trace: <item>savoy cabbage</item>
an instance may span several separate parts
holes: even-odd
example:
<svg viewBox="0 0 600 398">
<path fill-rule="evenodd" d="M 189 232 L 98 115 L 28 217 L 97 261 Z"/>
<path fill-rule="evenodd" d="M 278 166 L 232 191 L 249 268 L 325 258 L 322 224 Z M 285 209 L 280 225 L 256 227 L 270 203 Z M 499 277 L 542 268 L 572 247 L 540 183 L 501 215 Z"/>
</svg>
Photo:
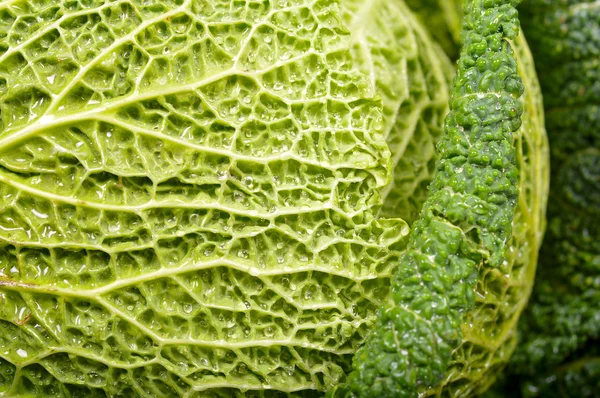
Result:
<svg viewBox="0 0 600 398">
<path fill-rule="evenodd" d="M 370 18 L 356 18 L 352 28 L 366 32 L 355 43 L 344 21 L 353 20 L 350 1 L 344 15 L 334 1 L 71 1 L 60 1 L 10 1 L 0 4 L 0 57 L 2 129 L 1 137 L 0 294 L 1 391 L 13 396 L 96 395 L 105 396 L 231 395 L 243 390 L 324 391 L 342 378 L 376 311 L 388 296 L 391 270 L 404 249 L 408 226 L 400 219 L 377 219 L 384 191 L 392 175 L 393 161 L 384 137 L 392 133 L 392 146 L 402 147 L 420 175 L 430 173 L 434 141 L 428 139 L 427 122 L 438 132 L 447 106 L 448 82 L 436 50 L 414 31 L 407 9 L 376 0 L 360 10 Z M 361 51 L 373 52 L 370 79 L 359 61 Z M 392 22 L 397 30 L 370 32 L 380 22 Z M 416 185 L 420 178 L 405 167 L 406 178 Z M 386 92 L 383 107 L 373 88 Z M 421 135 L 409 137 L 420 122 Z M 398 79 L 381 72 L 395 69 Z M 428 151 L 422 165 L 420 147 Z"/>
<path fill-rule="evenodd" d="M 497 269 L 487 270 L 488 282 L 478 285 L 477 290 L 480 303 L 463 324 L 463 339 L 461 347 L 454 353 L 454 359 L 448 372 L 447 384 L 443 383 L 430 391 L 432 395 L 441 390 L 452 395 L 470 395 L 484 391 L 493 383 L 515 351 L 519 338 L 517 325 L 532 290 L 538 259 L 538 251 L 542 243 L 546 226 L 546 204 L 549 188 L 549 150 L 545 127 L 545 117 L 540 86 L 534 66 L 534 59 L 522 33 L 507 42 L 512 47 L 519 74 L 525 87 L 522 99 L 524 110 L 521 129 L 514 135 L 520 169 L 519 191 L 520 195 L 513 222 L 512 238 L 506 259 L 505 276 L 501 276 Z M 448 55 L 454 58 L 460 46 L 460 23 L 455 22 L 463 19 L 463 0 L 408 0 L 407 3 L 435 38 L 440 41 Z M 552 115 L 548 115 L 549 120 L 553 119 Z M 481 328 L 487 323 L 488 327 Z"/>
<path fill-rule="evenodd" d="M 449 99 L 452 66 L 402 0 L 211 0 L 8 0 L 0 4 L 0 393 L 10 397 L 81 396 L 150 397 L 315 396 L 346 380 L 355 353 L 371 330 L 380 308 L 390 301 L 393 274 L 407 248 L 409 231 L 428 196 Z M 543 141 L 539 124 L 529 136 L 514 116 L 511 184 L 521 183 L 522 196 L 510 188 L 515 219 L 506 234 L 506 262 L 499 251 L 493 265 L 472 269 L 465 277 L 476 292 L 465 309 L 464 343 L 455 349 L 448 370 L 452 391 L 472 391 L 482 379 L 472 375 L 496 360 L 497 344 L 488 344 L 493 327 L 508 334 L 526 294 L 538 241 L 540 202 L 532 197 L 544 184 L 532 185 Z"/>
</svg>

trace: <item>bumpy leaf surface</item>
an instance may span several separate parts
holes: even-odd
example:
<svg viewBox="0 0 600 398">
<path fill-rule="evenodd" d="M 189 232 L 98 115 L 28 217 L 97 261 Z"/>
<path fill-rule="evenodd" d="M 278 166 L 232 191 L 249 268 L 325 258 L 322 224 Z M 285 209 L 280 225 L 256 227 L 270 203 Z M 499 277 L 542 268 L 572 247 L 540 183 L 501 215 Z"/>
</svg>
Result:
<svg viewBox="0 0 600 398">
<path fill-rule="evenodd" d="M 539 269 L 531 302 L 520 324 L 520 343 L 509 368 L 509 377 L 506 387 L 519 390 L 512 395 L 528 397 L 594 397 L 598 395 L 600 375 L 599 357 L 600 321 L 598 306 L 600 299 L 600 162 L 600 76 L 598 72 L 598 53 L 600 49 L 600 8 L 597 1 L 585 0 L 533 0 L 523 3 L 522 14 L 523 27 L 531 43 L 543 91 L 551 149 L 552 175 L 551 200 L 548 213 L 548 233 L 541 252 Z"/>
<path fill-rule="evenodd" d="M 351 51 L 361 70 L 370 78 L 374 93 L 382 98 L 383 112 L 383 132 L 392 154 L 393 170 L 392 182 L 382 191 L 384 202 L 379 216 L 394 218 L 401 218 L 410 224 L 415 221 L 428 195 L 428 188 L 433 176 L 437 154 L 435 146 L 441 137 L 444 118 L 447 114 L 451 82 L 454 75 L 454 68 L 439 46 L 433 44 L 402 0 L 372 0 L 367 2 L 360 0 L 343 0 L 341 4 L 345 20 L 352 36 Z"/>
<path fill-rule="evenodd" d="M 526 89 L 521 100 L 524 107 L 521 127 L 514 136 L 520 170 L 519 190 L 520 194 L 513 223 L 513 234 L 507 254 L 506 262 L 501 271 L 488 272 L 483 280 L 476 286 L 479 308 L 463 323 L 464 337 L 460 349 L 455 351 L 448 378 L 438 387 L 429 391 L 430 395 L 443 394 L 466 396 L 479 393 L 488 388 L 500 371 L 507 363 L 515 348 L 517 322 L 528 299 L 533 284 L 539 252 L 546 226 L 545 217 L 549 185 L 549 166 L 548 142 L 544 125 L 544 114 L 541 93 L 531 53 L 523 35 L 519 34 L 514 40 L 508 41 L 515 54 L 519 74 Z M 448 30 L 453 31 L 453 37 L 458 38 L 461 34 L 451 22 L 462 17 L 462 0 L 446 0 L 443 5 L 436 1 L 409 4 L 425 24 L 429 18 L 445 20 L 447 25 L 426 24 L 433 36 L 446 35 Z"/>
<path fill-rule="evenodd" d="M 230 1 L 155 0 L 13 0 L 0 3 L 0 392 L 12 397 L 37 396 L 314 396 L 338 382 L 350 368 L 351 357 L 366 335 L 377 311 L 389 296 L 391 273 L 405 247 L 408 228 L 404 221 L 377 219 L 384 198 L 393 198 L 407 219 L 420 210 L 431 169 L 434 144 L 448 96 L 443 69 L 450 70 L 402 6 L 386 8 L 383 1 L 371 1 L 359 9 L 372 17 L 362 21 L 352 0 L 340 5 L 331 0 Z M 394 170 L 395 180 L 407 187 L 384 192 Z M 386 142 L 403 148 L 392 160 Z M 370 63 L 361 58 L 361 50 L 373 54 Z M 392 31 L 383 28 L 384 18 L 394 22 Z"/>
<path fill-rule="evenodd" d="M 454 85 L 451 112 L 446 121 L 445 134 L 439 144 L 440 158 L 429 196 L 411 234 L 409 245 L 395 275 L 393 302 L 384 307 L 373 332 L 354 358 L 353 371 L 345 385 L 332 393 L 336 396 L 358 397 L 408 397 L 433 394 L 467 393 L 475 387 L 469 376 L 477 380 L 477 368 L 487 368 L 495 357 L 495 340 L 502 342 L 520 309 L 510 299 L 520 300 L 529 293 L 527 288 L 510 286 L 510 278 L 506 278 L 515 262 L 508 262 L 512 255 L 505 256 L 511 237 L 517 199 L 518 163 L 529 163 L 514 148 L 516 133 L 521 125 L 520 115 L 523 106 L 519 99 L 523 89 L 510 39 L 519 31 L 515 2 L 489 1 L 468 1 L 463 36 L 465 43 Z M 459 379 L 451 390 L 442 388 L 451 378 Z M 536 247 L 539 236 L 529 236 Z M 515 272 L 524 271 L 516 262 Z"/>
<path fill-rule="evenodd" d="M 0 311 L 0 390 L 11 396 L 176 396 L 229 396 L 248 390 L 312 391 L 325 389 L 342 377 L 345 365 L 365 334 L 368 320 L 387 295 L 390 271 L 407 232 L 405 222 L 379 222 L 373 218 L 381 199 L 379 192 L 390 177 L 389 151 L 381 134 L 381 108 L 372 98 L 368 79 L 353 66 L 348 35 L 333 1 L 65 1 L 10 1 L 0 4 L 0 62 L 2 129 L 0 135 L 0 262 L 2 307 Z"/>
</svg>

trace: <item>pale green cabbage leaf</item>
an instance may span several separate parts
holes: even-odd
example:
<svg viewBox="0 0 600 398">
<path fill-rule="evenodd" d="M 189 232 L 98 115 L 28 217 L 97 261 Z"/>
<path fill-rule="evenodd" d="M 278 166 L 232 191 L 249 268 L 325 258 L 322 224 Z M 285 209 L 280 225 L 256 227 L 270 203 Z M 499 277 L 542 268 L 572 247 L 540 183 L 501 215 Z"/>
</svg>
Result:
<svg viewBox="0 0 600 398">
<path fill-rule="evenodd" d="M 0 3 L 0 393 L 10 396 L 121 396 L 314 396 L 342 380 L 378 309 L 388 297 L 391 273 L 405 247 L 408 224 L 402 220 L 377 218 L 385 201 L 409 221 L 415 217 L 425 197 L 448 95 L 448 62 L 417 28 L 406 7 L 381 0 L 361 4 L 359 19 L 355 1 L 342 3 L 343 11 L 333 0 L 215 1 L 187 0 L 13 0 Z"/>
</svg>

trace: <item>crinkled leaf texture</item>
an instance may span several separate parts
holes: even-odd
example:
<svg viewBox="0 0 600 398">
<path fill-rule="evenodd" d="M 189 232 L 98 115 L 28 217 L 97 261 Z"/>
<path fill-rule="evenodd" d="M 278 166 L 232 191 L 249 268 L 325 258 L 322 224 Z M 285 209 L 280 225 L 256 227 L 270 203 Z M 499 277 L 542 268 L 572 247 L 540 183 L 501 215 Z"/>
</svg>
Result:
<svg viewBox="0 0 600 398">
<path fill-rule="evenodd" d="M 367 20 L 366 24 L 397 17 L 393 29 L 362 36 L 351 35 L 352 3 L 343 12 L 333 0 L 216 1 L 192 0 L 10 0 L 0 3 L 0 394 L 12 397 L 263 396 L 313 396 L 342 380 L 378 309 L 389 296 L 391 273 L 406 245 L 407 225 L 402 219 L 377 219 L 393 169 L 403 169 L 406 185 L 411 184 L 411 167 L 419 167 L 428 179 L 435 136 L 427 133 L 428 124 L 440 126 L 448 95 L 442 64 L 433 49 L 419 50 L 428 41 L 414 32 L 408 11 L 387 9 L 383 0 L 369 2 L 360 9 L 378 17 Z M 408 149 L 392 160 L 386 140 Z M 406 207 L 398 202 L 405 215 L 417 213 L 424 197 Z M 360 48 L 375 55 L 372 70 L 360 57 Z M 421 161 L 400 162 L 407 155 L 419 160 L 421 148 L 428 150 Z M 383 80 L 390 69 L 404 80 Z"/>
<path fill-rule="evenodd" d="M 392 182 L 386 186 L 382 193 L 384 200 L 380 215 L 386 217 L 401 218 L 411 224 L 415 221 L 428 195 L 428 188 L 433 176 L 437 154 L 436 145 L 441 137 L 444 118 L 449 111 L 448 106 L 451 82 L 455 72 L 451 63 L 440 47 L 429 39 L 427 33 L 418 22 L 402 0 L 373 0 L 369 1 L 355 0 L 343 0 L 341 4 L 345 20 L 352 34 L 352 52 L 361 70 L 369 77 L 376 94 L 382 99 L 385 137 L 392 154 L 393 174 Z M 393 38 L 392 46 L 389 38 Z"/>
<path fill-rule="evenodd" d="M 461 347 L 455 351 L 448 378 L 439 386 L 426 393 L 435 396 L 442 391 L 451 396 L 467 396 L 483 392 L 490 386 L 513 354 L 517 340 L 517 322 L 530 296 L 538 261 L 538 254 L 546 228 L 546 210 L 549 187 L 549 151 L 540 86 L 533 62 L 533 58 L 523 34 L 519 35 L 509 42 L 517 62 L 519 75 L 525 87 L 525 92 L 521 99 L 524 109 L 521 127 L 514 136 L 514 144 L 517 149 L 517 158 L 520 170 L 519 189 L 520 195 L 515 212 L 512 237 L 506 261 L 500 269 L 487 270 L 480 275 L 480 282 L 476 285 L 478 303 L 462 326 L 465 333 Z M 460 36 L 460 24 L 456 22 L 463 18 L 462 0 L 438 0 L 416 1 L 406 1 L 435 38 L 445 37 L 444 49 L 451 57 L 456 53 Z M 429 19 L 442 23 L 428 23 Z"/>
<path fill-rule="evenodd" d="M 521 12 L 524 30 L 531 43 L 542 88 L 551 152 L 551 201 L 548 208 L 548 231 L 541 251 L 539 268 L 531 300 L 519 324 L 519 344 L 508 368 L 505 383 L 498 386 L 498 391 L 527 398 L 540 397 L 597 397 L 600 390 L 600 313 L 597 308 L 600 301 L 600 129 L 600 79 L 597 54 L 600 47 L 600 3 L 592 0 L 530 0 L 522 4 Z"/>
</svg>

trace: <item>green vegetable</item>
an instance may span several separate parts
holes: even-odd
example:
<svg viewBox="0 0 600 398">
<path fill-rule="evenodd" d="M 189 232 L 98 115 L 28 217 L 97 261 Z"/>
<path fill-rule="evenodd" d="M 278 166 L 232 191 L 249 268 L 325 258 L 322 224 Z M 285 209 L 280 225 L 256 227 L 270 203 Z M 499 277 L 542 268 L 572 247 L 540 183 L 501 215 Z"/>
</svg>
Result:
<svg viewBox="0 0 600 398">
<path fill-rule="evenodd" d="M 397 270 L 392 302 L 383 309 L 374 330 L 354 359 L 353 371 L 345 385 L 332 394 L 339 396 L 384 396 L 405 397 L 444 394 L 466 395 L 489 384 L 480 372 L 502 366 L 512 350 L 514 325 L 529 293 L 543 224 L 544 196 L 524 192 L 518 209 L 533 223 L 532 234 L 514 234 L 523 241 L 514 240 L 510 246 L 519 248 L 518 254 L 527 253 L 524 259 L 506 256 L 506 243 L 510 241 L 514 213 L 517 206 L 518 165 L 523 164 L 525 184 L 544 194 L 546 187 L 543 168 L 545 143 L 539 96 L 529 63 L 523 63 L 529 53 L 520 49 L 518 63 L 512 48 L 519 27 L 514 3 L 474 1 L 467 9 L 463 37 L 465 42 L 453 93 L 452 111 L 446 122 L 446 133 L 439 146 L 441 158 L 428 201 L 410 236 L 409 247 Z M 519 141 L 522 84 L 518 64 L 526 71 L 527 82 L 535 91 L 524 100 L 529 112 L 523 141 Z M 534 156 L 529 160 L 527 139 L 532 139 Z M 513 280 L 505 275 L 516 276 L 525 284 L 511 286 Z M 521 144 L 517 155 L 515 143 Z"/>
<path fill-rule="evenodd" d="M 600 10 L 594 1 L 573 1 L 531 0 L 522 4 L 523 26 L 532 45 L 544 96 L 548 130 L 552 151 L 552 175 L 551 198 L 548 214 L 549 226 L 540 257 L 540 264 L 532 299 L 519 325 L 520 343 L 511 362 L 504 387 L 514 396 L 533 397 L 596 397 L 600 388 L 600 320 L 598 308 L 600 301 L 600 133 L 600 79 L 598 75 L 598 51 L 600 47 Z"/>
<path fill-rule="evenodd" d="M 474 373 L 505 363 L 508 350 L 498 349 L 509 335 L 528 289 L 543 205 L 543 140 L 537 115 L 520 119 L 521 108 L 538 115 L 534 97 L 521 97 L 521 54 L 510 40 L 517 33 L 514 7 L 477 0 L 467 19 L 471 44 L 462 61 L 444 138 L 436 152 L 449 102 L 451 64 L 402 1 L 312 0 L 233 1 L 167 0 L 9 0 L 0 3 L 0 392 L 9 397 L 318 396 L 347 379 L 354 388 L 351 359 L 372 329 L 366 348 L 377 344 L 381 306 L 404 302 L 408 311 L 390 309 L 421 328 L 406 327 L 407 379 L 398 381 L 403 394 L 467 394 L 486 383 Z M 489 23 L 490 30 L 478 44 L 475 31 Z M 430 268 L 413 279 L 415 267 Z M 482 20 L 482 4 L 493 5 Z"/>
<path fill-rule="evenodd" d="M 386 186 L 382 193 L 384 201 L 379 216 L 393 218 L 401 218 L 411 225 L 415 221 L 428 194 L 428 187 L 431 182 L 437 156 L 436 145 L 442 134 L 443 121 L 448 111 L 449 94 L 454 68 L 439 46 L 433 44 L 422 27 L 415 19 L 402 0 L 377 0 L 366 3 L 362 0 L 342 0 L 341 5 L 345 21 L 352 34 L 351 50 L 354 58 L 365 75 L 370 76 L 376 94 L 382 98 L 384 123 L 383 131 L 392 154 L 393 170 L 392 182 Z M 395 44 L 391 47 L 390 40 Z"/>
<path fill-rule="evenodd" d="M 471 325 L 472 337 L 467 333 L 463 340 L 470 343 L 463 343 L 463 354 L 456 355 L 462 358 L 449 366 L 450 381 L 446 389 L 461 394 L 469 392 L 480 393 L 489 387 L 507 363 L 515 348 L 517 341 L 517 322 L 532 289 L 538 258 L 538 251 L 541 246 L 546 226 L 546 200 L 548 196 L 549 170 L 548 144 L 544 124 L 544 115 L 541 92 L 531 53 L 523 35 L 519 35 L 513 40 L 509 41 L 515 53 L 520 75 L 525 86 L 525 92 L 522 100 L 525 108 L 522 126 L 517 135 L 515 144 L 518 149 L 521 174 L 519 190 L 521 194 L 513 225 L 513 235 L 507 260 L 511 284 L 503 283 L 499 286 L 507 287 L 503 296 L 497 297 L 492 303 L 502 303 L 507 314 L 493 319 L 496 323 L 494 328 L 480 329 L 481 315 L 474 316 L 467 324 Z M 424 2 L 417 11 L 435 38 L 450 30 L 455 38 L 461 33 L 448 21 L 448 27 L 426 22 L 430 18 L 444 18 L 449 21 L 462 18 L 462 2 L 458 0 L 448 0 L 444 5 Z M 490 297 L 490 293 L 482 290 L 478 295 Z M 473 351 L 470 347 L 477 347 L 476 351 L 479 355 L 468 355 Z M 485 350 L 478 349 L 485 342 Z M 450 54 L 454 50 L 445 48 Z M 479 356 L 485 351 L 486 356 Z"/>
<path fill-rule="evenodd" d="M 389 295 L 391 274 L 406 246 L 407 222 L 378 217 L 385 198 L 396 201 L 407 216 L 420 210 L 449 93 L 445 71 L 450 69 L 404 6 L 376 0 L 360 11 L 369 18 L 352 17 L 352 3 L 347 1 L 343 12 L 333 0 L 249 2 L 215 1 L 14 1 L 0 2 L 0 348 L 0 392 L 10 396 L 276 396 L 281 393 L 309 397 L 336 384 L 350 368 L 351 359 Z M 422 194 L 402 197 L 389 187 L 394 166 L 405 174 L 393 176 Z M 364 73 L 369 66 L 360 55 L 361 47 L 373 53 L 373 75 Z M 394 29 L 374 29 L 382 20 L 391 23 Z M 385 137 L 396 153 L 392 159 Z"/>
</svg>

